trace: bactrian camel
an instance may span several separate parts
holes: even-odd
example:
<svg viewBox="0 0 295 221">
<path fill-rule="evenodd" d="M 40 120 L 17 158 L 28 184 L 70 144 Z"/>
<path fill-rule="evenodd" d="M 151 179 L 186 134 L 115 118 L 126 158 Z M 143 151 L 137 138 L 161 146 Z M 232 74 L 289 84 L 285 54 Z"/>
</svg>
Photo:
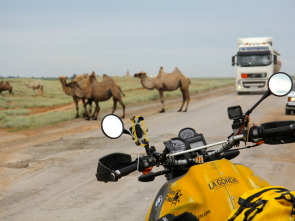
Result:
<svg viewBox="0 0 295 221">
<path fill-rule="evenodd" d="M 63 89 L 64 93 L 70 96 L 72 96 L 73 100 L 75 104 L 76 110 L 76 118 L 79 118 L 79 102 L 80 98 L 78 98 L 74 92 L 71 87 L 66 86 L 66 81 L 68 77 L 66 76 L 60 76 L 59 79 Z M 91 114 L 92 104 L 91 100 L 88 100 L 86 104 L 86 100 L 84 98 L 82 99 L 83 107 L 86 108 L 88 102 L 89 106 L 89 111 Z M 88 76 L 85 74 L 81 75 L 78 75 L 75 79 L 78 81 Z M 86 112 L 83 113 L 86 115 Z M 87 113 L 88 115 L 88 112 Z"/>
<path fill-rule="evenodd" d="M 157 76 L 151 80 L 149 80 L 146 73 L 144 72 L 140 72 L 135 74 L 134 77 L 140 78 L 141 79 L 141 83 L 143 87 L 149 90 L 157 89 L 159 92 L 160 100 L 162 104 L 162 110 L 159 112 L 165 112 L 164 103 L 164 91 L 173 91 L 178 89 L 179 87 L 181 91 L 183 99 L 182 104 L 179 110 L 177 111 L 181 112 L 185 102 L 187 102 L 186 107 L 184 111 L 185 112 L 187 111 L 190 100 L 189 92 L 189 88 L 190 80 L 176 67 L 174 71 L 171 73 L 166 73 L 163 68 L 164 67 L 161 67 Z"/>
<path fill-rule="evenodd" d="M 33 82 L 30 86 L 26 81 L 26 84 L 27 88 L 32 88 L 34 92 L 36 89 L 40 91 L 41 95 L 43 95 L 43 84 L 39 81 L 35 82 L 37 81 Z"/>
<path fill-rule="evenodd" d="M 10 82 L 5 81 L 7 82 L 1 81 L 0 82 L 0 93 L 2 96 L 2 91 L 9 91 L 9 94 L 13 94 L 12 90 L 12 86 L 8 83 Z"/>
<path fill-rule="evenodd" d="M 98 114 L 100 109 L 99 104 L 99 102 L 109 100 L 112 96 L 113 98 L 113 109 L 112 113 L 114 113 L 116 109 L 117 103 L 118 101 L 122 107 L 123 111 L 122 119 L 123 118 L 125 117 L 125 106 L 122 100 L 121 95 L 125 96 L 122 91 L 119 85 L 116 84 L 113 79 L 108 76 L 105 73 L 103 76 L 103 81 L 99 83 L 96 77 L 95 72 L 92 72 L 92 74 L 88 76 L 82 81 L 80 81 L 74 80 L 67 84 L 66 85 L 72 88 L 75 94 L 80 98 L 85 98 L 90 99 L 95 102 L 96 105 L 94 113 L 93 119 L 97 119 Z"/>
</svg>

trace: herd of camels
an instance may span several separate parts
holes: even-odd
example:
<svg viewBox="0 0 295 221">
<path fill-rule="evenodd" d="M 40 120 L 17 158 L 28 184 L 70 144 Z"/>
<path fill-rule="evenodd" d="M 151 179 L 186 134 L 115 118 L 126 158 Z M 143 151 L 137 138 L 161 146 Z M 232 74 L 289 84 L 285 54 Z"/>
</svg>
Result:
<svg viewBox="0 0 295 221">
<path fill-rule="evenodd" d="M 125 96 L 118 84 L 116 84 L 112 78 L 105 74 L 103 76 L 103 80 L 99 83 L 94 72 L 89 75 L 88 74 L 78 75 L 73 81 L 67 82 L 67 76 L 60 76 L 59 79 L 64 93 L 72 97 L 76 107 L 76 118 L 79 118 L 79 107 L 78 102 L 82 99 L 84 110 L 84 117 L 89 120 L 90 118 L 97 119 L 99 111 L 100 111 L 99 102 L 106 101 L 113 97 L 113 108 L 112 113 L 114 113 L 119 102 L 123 111 L 122 119 L 125 117 L 125 106 L 122 100 L 122 96 Z M 176 67 L 173 72 L 167 74 L 161 66 L 158 75 L 150 80 L 145 72 L 142 71 L 133 75 L 135 78 L 139 78 L 143 87 L 149 90 L 155 89 L 159 91 L 160 100 L 162 105 L 160 112 L 165 112 L 164 101 L 164 91 L 173 91 L 180 88 L 182 95 L 182 103 L 180 109 L 177 111 L 181 112 L 186 101 L 185 109 L 182 111 L 186 112 L 190 101 L 189 88 L 190 80 Z M 12 86 L 7 82 L 0 81 L 0 94 L 7 89 L 11 95 L 12 93 Z M 43 94 L 43 85 L 39 82 L 34 82 L 30 85 L 26 84 L 27 87 L 33 89 L 33 91 L 37 89 Z M 93 101 L 95 105 L 93 114 L 91 115 Z M 89 112 L 88 114 L 87 105 L 89 105 Z"/>
<path fill-rule="evenodd" d="M 32 88 L 34 93 L 36 89 L 37 90 L 41 93 L 42 96 L 43 94 L 43 84 L 39 81 L 36 82 L 33 82 L 30 86 L 26 81 L 25 86 L 26 84 L 27 88 Z M 12 87 L 8 81 L 4 82 L 5 81 L 0 81 L 0 94 L 2 94 L 2 91 L 7 91 L 10 93 L 8 94 L 13 94 Z"/>
<path fill-rule="evenodd" d="M 120 86 L 116 84 L 112 78 L 105 74 L 103 76 L 103 80 L 100 82 L 98 81 L 94 72 L 93 71 L 90 75 L 86 74 L 77 76 L 75 79 L 67 83 L 67 76 L 60 76 L 59 79 L 65 94 L 72 96 L 76 107 L 76 118 L 80 117 L 79 116 L 79 107 L 78 103 L 80 99 L 82 100 L 84 109 L 84 115 L 89 121 L 90 117 L 96 120 L 100 109 L 99 102 L 108 100 L 113 96 L 113 108 L 112 113 L 114 113 L 117 106 L 117 102 L 119 102 L 122 108 L 123 112 L 122 118 L 126 117 L 125 116 L 125 106 L 122 100 L 122 96 L 125 96 L 122 91 Z M 189 94 L 189 88 L 190 80 L 176 67 L 172 73 L 166 73 L 162 67 L 161 67 L 157 76 L 151 80 L 149 80 L 145 72 L 141 72 L 134 74 L 134 77 L 139 78 L 143 87 L 149 90 L 155 89 L 159 91 L 160 100 L 162 104 L 162 108 L 160 112 L 165 112 L 164 101 L 164 91 L 172 91 L 176 90 L 180 88 L 183 98 L 181 108 L 177 111 L 181 112 L 186 101 L 186 106 L 183 112 L 187 111 L 190 99 Z M 92 109 L 92 102 L 96 103 L 95 104 L 95 108 L 93 114 L 90 116 L 87 109 L 87 105 L 89 105 L 89 113 Z"/>
</svg>

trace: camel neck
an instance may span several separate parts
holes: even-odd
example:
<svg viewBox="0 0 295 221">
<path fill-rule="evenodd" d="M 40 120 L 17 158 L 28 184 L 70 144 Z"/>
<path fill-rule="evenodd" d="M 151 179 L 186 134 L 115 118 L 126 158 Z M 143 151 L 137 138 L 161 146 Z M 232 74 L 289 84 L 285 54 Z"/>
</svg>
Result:
<svg viewBox="0 0 295 221">
<path fill-rule="evenodd" d="M 141 79 L 141 82 L 144 88 L 151 90 L 154 89 L 154 86 L 152 81 L 148 79 L 148 78 L 146 75 L 145 77 Z"/>
<path fill-rule="evenodd" d="M 63 81 L 61 82 L 64 93 L 68 95 L 72 95 L 72 88 L 66 86 L 65 83 L 67 82 Z"/>
</svg>

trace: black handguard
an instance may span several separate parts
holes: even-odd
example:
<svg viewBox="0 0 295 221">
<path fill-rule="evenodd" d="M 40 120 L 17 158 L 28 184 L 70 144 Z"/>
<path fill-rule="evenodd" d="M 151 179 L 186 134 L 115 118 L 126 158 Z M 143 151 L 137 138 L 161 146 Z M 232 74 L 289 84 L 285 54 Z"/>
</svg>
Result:
<svg viewBox="0 0 295 221">
<path fill-rule="evenodd" d="M 138 171 L 141 172 L 145 170 L 147 168 L 154 166 L 154 158 L 152 157 L 146 156 L 142 156 L 138 158 L 139 163 L 138 167 Z"/>
</svg>

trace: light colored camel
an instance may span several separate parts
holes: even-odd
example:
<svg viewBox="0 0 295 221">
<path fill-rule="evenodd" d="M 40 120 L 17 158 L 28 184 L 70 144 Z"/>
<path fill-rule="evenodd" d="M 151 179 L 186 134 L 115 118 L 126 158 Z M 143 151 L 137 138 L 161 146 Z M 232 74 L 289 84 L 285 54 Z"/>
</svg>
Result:
<svg viewBox="0 0 295 221">
<path fill-rule="evenodd" d="M 66 76 L 61 76 L 60 75 L 59 80 L 62 86 L 64 93 L 70 96 L 72 96 L 73 100 L 75 104 L 76 110 L 76 118 L 79 118 L 79 102 L 80 98 L 77 97 L 71 87 L 66 86 L 66 81 L 68 77 Z M 78 81 L 86 77 L 88 75 L 84 74 L 82 75 L 78 75 L 75 79 Z M 89 105 L 89 111 L 91 114 L 92 104 L 91 100 L 88 100 L 87 102 Z M 80 100 L 82 100 L 83 105 L 84 109 L 87 105 L 84 103 L 86 103 L 85 99 L 84 98 Z M 85 111 L 84 113 L 86 114 Z"/>
<path fill-rule="evenodd" d="M 2 91 L 9 91 L 9 94 L 13 94 L 12 90 L 12 86 L 8 83 L 10 82 L 5 81 L 7 82 L 1 81 L 0 82 L 0 93 L 2 96 Z"/>
<path fill-rule="evenodd" d="M 25 85 L 26 83 L 27 88 L 32 88 L 33 89 L 33 93 L 36 89 L 40 91 L 41 95 L 43 95 L 43 84 L 39 81 L 35 82 L 37 81 L 33 82 L 30 86 L 26 81 Z"/>
<path fill-rule="evenodd" d="M 166 73 L 163 68 L 164 67 L 161 67 L 157 76 L 151 80 L 149 80 L 146 73 L 145 72 L 141 72 L 134 74 L 134 77 L 140 78 L 142 83 L 143 87 L 149 90 L 157 89 L 159 92 L 160 100 L 162 104 L 162 110 L 159 112 L 165 112 L 164 103 L 164 91 L 173 91 L 178 89 L 179 87 L 181 91 L 183 99 L 182 104 L 179 110 L 177 111 L 181 112 L 185 102 L 187 102 L 186 105 L 184 112 L 186 112 L 190 101 L 189 91 L 189 87 L 190 81 L 176 66 L 175 70 L 171 73 Z"/>
<path fill-rule="evenodd" d="M 85 98 L 90 99 L 95 102 L 96 106 L 94 113 L 93 119 L 97 119 L 98 114 L 100 109 L 99 104 L 99 102 L 109 100 L 112 96 L 113 98 L 113 109 L 112 113 L 114 113 L 116 109 L 117 103 L 118 101 L 122 107 L 123 111 L 122 119 L 123 118 L 125 117 L 125 106 L 122 100 L 121 95 L 125 96 L 122 91 L 119 85 L 116 84 L 113 79 L 108 76 L 104 74 L 102 82 L 98 82 L 97 78 L 96 77 L 95 72 L 91 72 L 93 73 L 86 78 L 81 81 L 74 80 L 67 84 L 65 85 L 71 87 L 76 95 L 80 98 Z"/>
</svg>

